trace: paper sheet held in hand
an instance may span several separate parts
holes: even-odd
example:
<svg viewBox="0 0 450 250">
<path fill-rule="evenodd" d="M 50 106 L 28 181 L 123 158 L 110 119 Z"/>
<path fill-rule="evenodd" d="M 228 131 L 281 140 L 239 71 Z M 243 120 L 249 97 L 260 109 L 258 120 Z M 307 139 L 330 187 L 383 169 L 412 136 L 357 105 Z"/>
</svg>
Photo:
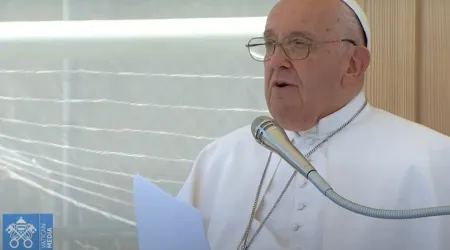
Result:
<svg viewBox="0 0 450 250">
<path fill-rule="evenodd" d="M 161 190 L 160 188 L 138 175 L 134 179 L 134 208 L 136 222 L 137 226 L 139 250 L 210 250 L 204 229 L 201 216 L 198 210 L 180 201 Z"/>
</svg>

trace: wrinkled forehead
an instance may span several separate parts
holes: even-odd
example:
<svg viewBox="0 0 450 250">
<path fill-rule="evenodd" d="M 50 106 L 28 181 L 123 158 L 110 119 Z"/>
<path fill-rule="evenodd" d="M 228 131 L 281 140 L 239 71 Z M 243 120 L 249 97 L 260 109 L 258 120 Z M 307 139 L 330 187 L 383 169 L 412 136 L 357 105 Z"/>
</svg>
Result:
<svg viewBox="0 0 450 250">
<path fill-rule="evenodd" d="M 267 36 L 282 38 L 292 36 L 308 36 L 305 38 L 314 39 L 322 39 L 333 36 L 335 32 L 338 32 L 339 14 L 340 3 L 339 0 L 280 0 L 272 9 L 268 15 L 264 35 Z"/>
</svg>

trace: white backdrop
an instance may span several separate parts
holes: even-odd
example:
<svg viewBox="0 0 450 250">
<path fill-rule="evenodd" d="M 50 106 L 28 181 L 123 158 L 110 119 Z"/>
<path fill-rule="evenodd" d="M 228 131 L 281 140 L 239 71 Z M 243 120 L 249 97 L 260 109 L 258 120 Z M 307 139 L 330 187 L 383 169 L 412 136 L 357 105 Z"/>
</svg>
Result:
<svg viewBox="0 0 450 250">
<path fill-rule="evenodd" d="M 133 40 L 40 42 L 36 41 L 25 43 L 0 41 L 0 213 L 53 213 L 55 226 L 55 249 L 137 249 L 136 243 L 132 202 L 132 176 L 138 173 L 152 180 L 170 194 L 175 194 L 185 179 L 199 151 L 212 140 L 252 121 L 255 117 L 264 113 L 266 108 L 263 94 L 262 65 L 252 60 L 244 46 L 249 37 L 218 37 L 210 39 Z M 0 0 L 0 18 L 4 21 L 27 21 L 60 20 L 64 17 L 73 20 L 108 19 L 132 19 L 264 16 L 275 0 L 223 1 L 158 0 L 94 1 L 78 0 L 70 2 L 47 0 Z"/>
</svg>

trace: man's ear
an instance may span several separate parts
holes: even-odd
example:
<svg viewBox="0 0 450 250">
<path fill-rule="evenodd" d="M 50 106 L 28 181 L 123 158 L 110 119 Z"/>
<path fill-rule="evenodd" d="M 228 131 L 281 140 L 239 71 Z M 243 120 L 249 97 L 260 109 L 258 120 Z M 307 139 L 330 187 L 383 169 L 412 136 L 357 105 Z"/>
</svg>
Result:
<svg viewBox="0 0 450 250">
<path fill-rule="evenodd" d="M 366 47 L 360 46 L 355 46 L 353 50 L 353 54 L 351 55 L 346 73 L 346 77 L 347 77 L 354 80 L 350 82 L 360 82 L 370 63 L 370 53 Z"/>
</svg>

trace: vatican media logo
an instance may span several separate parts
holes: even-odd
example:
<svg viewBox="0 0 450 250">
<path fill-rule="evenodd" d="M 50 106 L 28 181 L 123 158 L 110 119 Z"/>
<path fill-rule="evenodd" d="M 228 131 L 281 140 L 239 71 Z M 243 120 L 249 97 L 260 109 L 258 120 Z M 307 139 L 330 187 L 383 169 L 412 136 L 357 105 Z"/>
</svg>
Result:
<svg viewBox="0 0 450 250">
<path fill-rule="evenodd" d="M 3 227 L 3 250 L 53 250 L 53 216 L 50 214 L 4 214 L 2 223 Z"/>
<path fill-rule="evenodd" d="M 21 216 L 20 219 L 15 223 L 11 224 L 6 228 L 6 232 L 8 233 L 10 237 L 9 246 L 14 249 L 18 248 L 20 244 L 20 240 L 22 240 L 23 246 L 28 249 L 32 247 L 33 246 L 32 237 L 35 232 L 36 232 L 36 228 L 31 224 L 27 223 Z"/>
</svg>

